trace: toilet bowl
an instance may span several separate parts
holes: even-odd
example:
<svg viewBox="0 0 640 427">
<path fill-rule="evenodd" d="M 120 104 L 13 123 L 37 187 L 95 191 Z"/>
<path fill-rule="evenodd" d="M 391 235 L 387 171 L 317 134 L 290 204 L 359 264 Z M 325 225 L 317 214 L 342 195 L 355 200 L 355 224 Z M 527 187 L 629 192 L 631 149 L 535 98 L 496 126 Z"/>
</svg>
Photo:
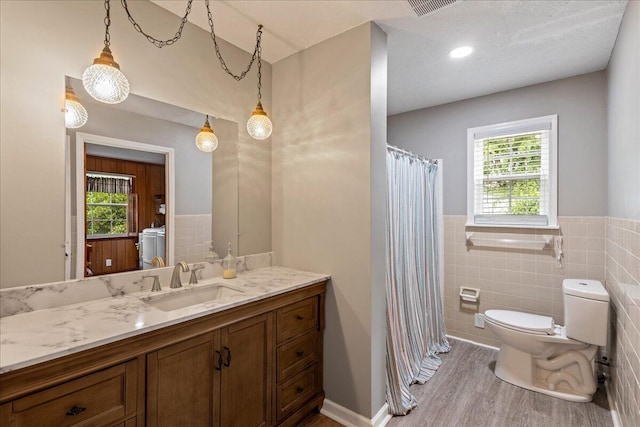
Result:
<svg viewBox="0 0 640 427">
<path fill-rule="evenodd" d="M 495 368 L 495 375 L 509 383 L 528 389 L 566 400 L 578 402 L 590 402 L 596 389 L 595 368 L 594 361 L 598 346 L 606 345 L 608 318 L 608 305 L 609 297 L 601 282 L 590 280 L 566 279 L 563 283 L 563 295 L 566 325 L 562 326 L 555 325 L 551 317 L 508 310 L 486 310 L 485 315 L 485 324 L 500 343 L 500 350 Z"/>
</svg>

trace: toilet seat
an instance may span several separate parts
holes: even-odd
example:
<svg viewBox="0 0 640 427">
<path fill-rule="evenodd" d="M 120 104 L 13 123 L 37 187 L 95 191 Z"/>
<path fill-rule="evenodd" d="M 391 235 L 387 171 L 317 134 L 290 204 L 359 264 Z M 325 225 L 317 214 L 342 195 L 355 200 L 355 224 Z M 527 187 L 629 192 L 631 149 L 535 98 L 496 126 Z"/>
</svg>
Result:
<svg viewBox="0 0 640 427">
<path fill-rule="evenodd" d="M 507 310 L 487 310 L 485 313 L 485 319 L 498 325 L 507 328 L 526 333 L 538 335 L 555 335 L 555 328 L 553 318 L 546 316 L 537 315 L 533 314 Z"/>
</svg>

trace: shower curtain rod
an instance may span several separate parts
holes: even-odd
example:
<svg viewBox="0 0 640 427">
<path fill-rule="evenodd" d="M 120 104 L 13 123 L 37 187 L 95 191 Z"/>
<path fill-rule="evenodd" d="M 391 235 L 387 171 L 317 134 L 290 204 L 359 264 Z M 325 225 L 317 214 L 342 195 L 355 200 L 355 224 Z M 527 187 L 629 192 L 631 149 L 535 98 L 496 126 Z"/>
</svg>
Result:
<svg viewBox="0 0 640 427">
<path fill-rule="evenodd" d="M 417 154 L 410 151 L 405 150 L 393 145 L 387 144 L 387 149 L 390 149 L 407 155 L 432 164 L 438 164 L 437 160 L 431 159 Z"/>
</svg>

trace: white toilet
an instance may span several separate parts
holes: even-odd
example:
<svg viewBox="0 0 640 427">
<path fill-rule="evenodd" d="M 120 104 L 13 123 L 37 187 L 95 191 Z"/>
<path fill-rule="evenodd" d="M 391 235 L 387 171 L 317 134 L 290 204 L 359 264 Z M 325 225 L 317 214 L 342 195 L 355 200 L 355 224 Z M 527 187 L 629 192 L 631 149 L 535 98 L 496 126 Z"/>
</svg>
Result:
<svg viewBox="0 0 640 427">
<path fill-rule="evenodd" d="M 564 279 L 562 287 L 564 306 L 565 326 L 555 325 L 551 317 L 506 310 L 486 310 L 485 315 L 485 323 L 501 344 L 495 371 L 496 376 L 505 381 L 518 386 L 566 400 L 578 402 L 590 402 L 596 389 L 595 367 L 594 360 L 598 346 L 605 346 L 607 342 L 609 296 L 601 282 L 593 280 Z"/>
</svg>

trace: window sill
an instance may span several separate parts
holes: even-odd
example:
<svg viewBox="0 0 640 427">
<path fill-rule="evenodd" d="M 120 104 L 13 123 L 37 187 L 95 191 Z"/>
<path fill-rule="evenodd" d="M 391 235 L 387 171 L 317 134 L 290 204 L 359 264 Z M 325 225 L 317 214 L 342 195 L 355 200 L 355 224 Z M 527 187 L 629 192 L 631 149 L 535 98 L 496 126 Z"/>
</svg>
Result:
<svg viewBox="0 0 640 427">
<path fill-rule="evenodd" d="M 138 237 L 136 236 L 131 236 L 127 234 L 121 234 L 119 235 L 100 235 L 88 236 L 87 235 L 86 240 L 101 240 L 116 239 L 120 239 L 134 237 Z"/>
<path fill-rule="evenodd" d="M 559 230 L 561 226 L 557 225 L 548 225 L 544 226 L 540 225 L 522 224 L 501 224 L 497 223 L 493 224 L 484 224 L 466 223 L 464 227 L 483 228 L 503 228 L 526 229 L 530 229 L 553 230 Z"/>
</svg>

